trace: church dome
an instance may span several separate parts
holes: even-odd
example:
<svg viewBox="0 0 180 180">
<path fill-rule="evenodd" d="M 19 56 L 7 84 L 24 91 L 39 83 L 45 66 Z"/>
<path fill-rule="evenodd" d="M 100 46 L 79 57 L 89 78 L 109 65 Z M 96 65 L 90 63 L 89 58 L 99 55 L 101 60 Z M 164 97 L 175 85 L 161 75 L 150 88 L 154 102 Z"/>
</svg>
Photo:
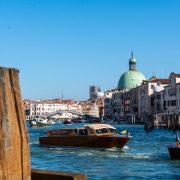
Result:
<svg viewBox="0 0 180 180">
<path fill-rule="evenodd" d="M 129 61 L 129 71 L 126 72 L 122 74 L 122 75 L 119 80 L 118 87 L 118 89 L 131 89 L 136 87 L 140 85 L 141 85 L 142 81 L 147 79 L 145 77 L 141 72 L 140 72 L 136 70 L 136 59 L 134 57 L 133 52 L 132 55 Z"/>
</svg>

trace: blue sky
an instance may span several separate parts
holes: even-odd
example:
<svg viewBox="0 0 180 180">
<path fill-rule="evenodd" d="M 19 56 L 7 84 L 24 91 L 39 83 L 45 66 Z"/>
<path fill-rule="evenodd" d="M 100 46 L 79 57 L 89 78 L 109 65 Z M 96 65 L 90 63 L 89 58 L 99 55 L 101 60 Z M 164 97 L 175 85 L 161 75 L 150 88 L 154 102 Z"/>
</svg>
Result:
<svg viewBox="0 0 180 180">
<path fill-rule="evenodd" d="M 176 0 L 153 0 L 149 1 L 145 0 L 0 0 L 0 66 L 13 67 L 20 69 L 20 80 L 23 97 L 33 99 L 48 99 L 60 97 L 63 92 L 64 98 L 72 98 L 78 100 L 88 98 L 89 85 L 99 85 L 103 91 L 117 86 L 119 78 L 123 72 L 128 69 L 128 61 L 133 50 L 138 63 L 137 67 L 148 79 L 155 71 L 155 75 L 161 78 L 168 78 L 170 72 L 180 73 L 180 1 Z"/>
</svg>

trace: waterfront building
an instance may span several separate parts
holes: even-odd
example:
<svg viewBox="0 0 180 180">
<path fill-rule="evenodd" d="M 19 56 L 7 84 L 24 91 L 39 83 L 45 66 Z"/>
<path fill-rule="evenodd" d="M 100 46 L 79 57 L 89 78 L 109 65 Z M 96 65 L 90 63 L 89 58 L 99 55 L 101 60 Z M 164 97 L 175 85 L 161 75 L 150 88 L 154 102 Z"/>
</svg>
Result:
<svg viewBox="0 0 180 180">
<path fill-rule="evenodd" d="M 113 94 L 114 94 L 120 90 L 117 89 L 111 89 L 104 92 L 104 115 L 105 119 L 112 120 L 114 116 L 113 109 L 113 102 L 112 98 Z"/>
<path fill-rule="evenodd" d="M 155 92 L 153 93 L 150 98 L 151 98 L 151 102 L 152 114 L 154 118 L 154 126 L 157 127 L 164 126 L 164 125 L 161 120 L 161 113 L 163 113 L 163 104 L 164 90 L 161 91 L 157 92 Z"/>
<path fill-rule="evenodd" d="M 139 108 L 138 104 L 139 104 L 138 94 L 138 90 L 139 90 L 137 86 L 136 88 L 132 88 L 130 91 L 131 98 L 130 99 L 130 107 L 131 109 L 130 116 L 126 118 L 128 118 L 128 122 L 131 123 L 140 123 L 139 112 Z"/>
<path fill-rule="evenodd" d="M 119 122 L 124 120 L 124 109 L 123 102 L 124 104 L 123 99 L 123 92 L 124 91 L 118 90 L 112 94 L 112 99 L 111 101 L 112 105 L 111 103 L 112 109 L 112 118 L 115 122 Z"/>
<path fill-rule="evenodd" d="M 162 91 L 166 85 L 167 86 L 169 83 L 169 79 L 162 79 L 153 77 L 148 80 L 142 82 L 144 83 L 138 87 L 138 112 L 140 120 L 140 122 L 144 123 L 144 120 L 148 117 L 153 115 L 154 109 L 153 105 L 154 99 L 152 98 L 152 94 Z"/>
<path fill-rule="evenodd" d="M 180 83 L 177 83 L 176 86 L 176 95 L 177 101 L 176 99 L 177 103 L 176 102 L 177 106 L 176 109 L 179 114 L 180 112 Z"/>
<path fill-rule="evenodd" d="M 91 104 L 93 104 L 97 106 L 98 108 L 98 114 L 99 112 L 98 116 L 99 118 L 103 118 L 104 116 L 104 96 L 101 97 L 100 95 L 99 97 L 91 100 Z"/>
<path fill-rule="evenodd" d="M 81 101 L 79 102 L 82 108 L 82 113 L 86 115 L 88 115 L 92 117 L 98 118 L 100 117 L 99 114 L 99 108 L 96 100 L 94 98 L 91 102 L 91 100 Z"/>
<path fill-rule="evenodd" d="M 168 79 L 157 78 L 153 75 L 149 80 L 143 80 L 141 84 L 133 88 L 133 86 L 127 88 L 121 89 L 116 89 L 110 90 L 105 92 L 104 99 L 104 114 L 106 118 L 112 119 L 118 122 L 125 121 L 129 123 L 145 123 L 149 121 L 154 122 L 154 126 L 164 126 L 170 128 L 175 129 L 180 127 L 180 74 L 171 73 Z"/>
<path fill-rule="evenodd" d="M 103 97 L 99 97 L 91 100 L 81 101 L 67 100 L 69 99 L 64 100 L 60 99 L 46 100 L 41 100 L 37 101 L 31 100 L 24 100 L 24 104 L 26 116 L 26 119 L 31 119 L 36 116 L 45 117 L 50 117 L 56 119 L 61 119 L 82 118 L 83 114 L 86 114 L 93 117 L 103 117 L 104 115 L 104 101 Z"/>
<path fill-rule="evenodd" d="M 31 104 L 30 111 L 30 116 L 41 116 L 49 114 L 60 110 L 63 111 L 67 110 L 67 106 L 66 104 L 56 103 L 58 102 L 54 103 L 50 101 L 40 101 L 42 100 L 35 102 Z"/>
<path fill-rule="evenodd" d="M 169 128 L 175 129 L 178 127 L 180 127 L 180 74 L 177 74 L 172 72 L 169 77 L 170 83 L 169 85 L 164 88 L 163 95 L 163 113 L 160 113 L 156 115 L 160 117 L 159 119 L 160 123 L 161 123 L 168 127 Z"/>
<path fill-rule="evenodd" d="M 56 99 L 52 100 L 40 100 L 36 101 L 32 100 L 24 100 L 25 110 L 26 115 L 26 119 L 31 119 L 36 116 L 45 117 L 50 116 L 53 118 L 58 119 L 72 118 L 77 117 L 77 114 L 70 113 L 70 111 L 77 112 L 77 113 L 82 111 L 82 109 L 78 102 L 71 100 L 65 100 Z"/>
<path fill-rule="evenodd" d="M 124 120 L 127 122 L 132 122 L 133 124 L 134 118 L 134 114 L 132 112 L 132 107 L 131 109 L 132 105 L 132 99 L 131 101 L 132 95 L 131 90 L 124 92 L 123 97 L 123 99 L 124 103 L 123 101 L 124 107 Z"/>
</svg>

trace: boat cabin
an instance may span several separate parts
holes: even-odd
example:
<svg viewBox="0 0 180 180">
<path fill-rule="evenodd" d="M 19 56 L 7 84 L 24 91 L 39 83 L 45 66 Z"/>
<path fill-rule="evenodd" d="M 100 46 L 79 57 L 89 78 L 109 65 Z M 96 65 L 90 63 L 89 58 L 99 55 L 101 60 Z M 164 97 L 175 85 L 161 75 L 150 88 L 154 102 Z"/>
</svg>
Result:
<svg viewBox="0 0 180 180">
<path fill-rule="evenodd" d="M 117 129 L 107 124 L 92 124 L 88 125 L 83 126 L 85 127 L 79 128 L 69 128 L 71 129 L 65 128 L 64 129 L 52 130 L 48 131 L 48 136 L 110 136 L 116 134 L 118 134 Z"/>
</svg>

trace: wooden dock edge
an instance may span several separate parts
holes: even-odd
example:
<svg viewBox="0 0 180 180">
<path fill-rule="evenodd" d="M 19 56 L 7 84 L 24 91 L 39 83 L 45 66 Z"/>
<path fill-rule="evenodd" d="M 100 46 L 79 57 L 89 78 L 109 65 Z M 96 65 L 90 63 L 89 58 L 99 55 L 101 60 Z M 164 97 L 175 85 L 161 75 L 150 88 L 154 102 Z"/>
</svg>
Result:
<svg viewBox="0 0 180 180">
<path fill-rule="evenodd" d="M 40 170 L 35 169 L 31 169 L 31 180 L 86 180 L 86 175 L 82 173 L 72 173 L 66 172 L 56 171 Z"/>
</svg>

